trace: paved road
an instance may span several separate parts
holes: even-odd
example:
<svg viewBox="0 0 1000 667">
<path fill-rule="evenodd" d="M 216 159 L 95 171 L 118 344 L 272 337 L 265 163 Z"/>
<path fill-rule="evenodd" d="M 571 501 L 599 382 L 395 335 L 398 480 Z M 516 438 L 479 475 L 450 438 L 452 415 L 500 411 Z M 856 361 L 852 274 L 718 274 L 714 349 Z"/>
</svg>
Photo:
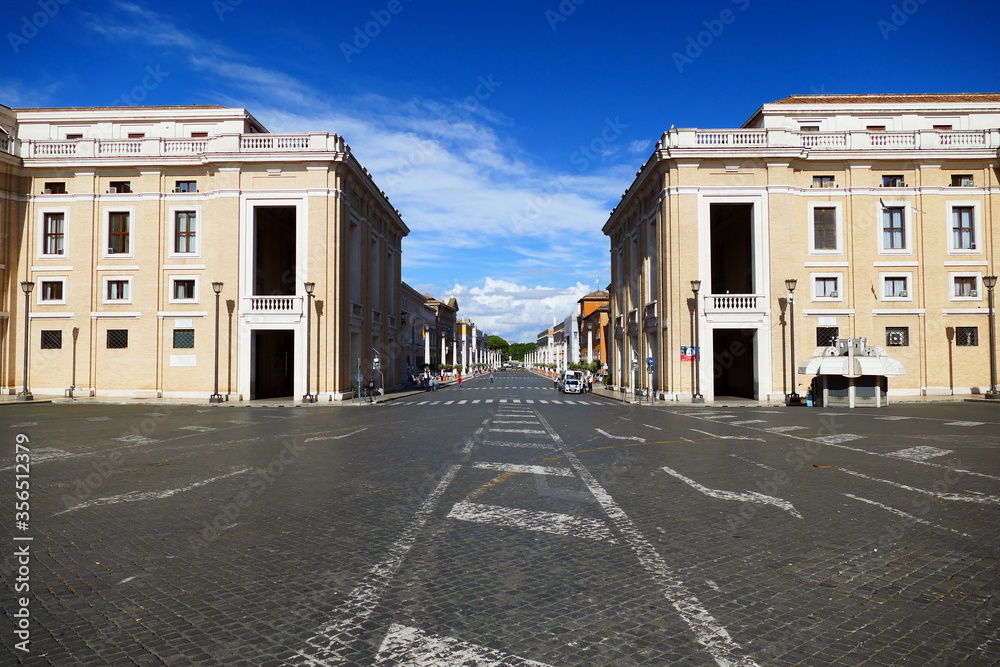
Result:
<svg viewBox="0 0 1000 667">
<path fill-rule="evenodd" d="M 54 665 L 668 665 L 997 665 L 1000 597 L 1000 411 L 988 404 L 926 404 L 854 411 L 754 407 L 727 409 L 673 405 L 634 407 L 592 396 L 562 396 L 545 379 L 514 371 L 378 406 L 296 408 L 38 405 L 3 408 L 0 424 L 8 439 L 0 479 L 4 581 L 3 664 Z M 30 438 L 30 516 L 23 527 L 14 515 L 17 434 Z M 16 633 L 23 596 L 28 596 L 27 646 Z M 19 577 L 18 550 L 30 550 L 29 576 Z"/>
</svg>

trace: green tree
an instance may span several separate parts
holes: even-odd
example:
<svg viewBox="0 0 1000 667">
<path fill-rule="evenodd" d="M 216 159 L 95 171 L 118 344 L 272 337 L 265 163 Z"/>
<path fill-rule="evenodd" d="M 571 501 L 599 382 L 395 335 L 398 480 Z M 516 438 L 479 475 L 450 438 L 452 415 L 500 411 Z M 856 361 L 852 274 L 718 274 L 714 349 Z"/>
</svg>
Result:
<svg viewBox="0 0 1000 667">
<path fill-rule="evenodd" d="M 528 353 L 533 352 L 537 349 L 537 343 L 514 343 L 509 346 L 507 350 L 509 356 L 513 359 L 524 361 L 525 357 Z"/>
<path fill-rule="evenodd" d="M 504 339 L 495 335 L 490 335 L 487 339 L 487 345 L 490 350 L 507 350 L 511 345 Z"/>
</svg>

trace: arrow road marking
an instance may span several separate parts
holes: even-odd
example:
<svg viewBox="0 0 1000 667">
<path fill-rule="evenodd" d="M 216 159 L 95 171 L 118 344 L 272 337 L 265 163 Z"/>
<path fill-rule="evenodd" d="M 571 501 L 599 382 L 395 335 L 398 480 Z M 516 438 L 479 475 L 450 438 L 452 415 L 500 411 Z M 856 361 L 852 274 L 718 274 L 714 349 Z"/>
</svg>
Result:
<svg viewBox="0 0 1000 667">
<path fill-rule="evenodd" d="M 335 436 L 324 436 L 307 438 L 304 442 L 318 441 L 331 440 L 342 439 L 361 432 L 367 429 L 369 427 L 365 427 L 346 434 Z"/>
<path fill-rule="evenodd" d="M 743 436 L 725 435 L 718 435 L 697 429 L 690 429 L 693 431 L 719 439 L 742 440 L 765 442 L 767 441 L 762 437 Z"/>
<path fill-rule="evenodd" d="M 624 440 L 636 442 L 646 442 L 646 439 L 636 436 L 618 436 L 610 434 L 603 430 L 598 428 L 596 431 L 601 434 L 608 438 L 620 440 Z"/>
<path fill-rule="evenodd" d="M 844 493 L 843 495 L 853 499 L 873 505 L 890 512 L 907 520 L 912 521 L 943 530 L 949 531 L 965 537 L 972 537 L 971 535 L 948 527 L 940 526 L 902 511 L 875 501 L 850 494 Z"/>
<path fill-rule="evenodd" d="M 797 518 L 803 518 L 790 502 L 782 499 L 752 491 L 736 492 L 708 488 L 668 467 L 662 467 L 663 471 L 683 481 L 704 494 L 717 499 L 773 505 L 790 513 Z"/>
<path fill-rule="evenodd" d="M 144 492 L 134 491 L 119 495 L 95 499 L 83 502 L 60 512 L 54 513 L 57 515 L 87 507 L 139 501 L 165 498 L 206 485 L 213 482 L 247 472 L 251 468 L 244 468 L 233 472 L 198 482 L 182 488 L 159 491 L 152 491 Z"/>
</svg>

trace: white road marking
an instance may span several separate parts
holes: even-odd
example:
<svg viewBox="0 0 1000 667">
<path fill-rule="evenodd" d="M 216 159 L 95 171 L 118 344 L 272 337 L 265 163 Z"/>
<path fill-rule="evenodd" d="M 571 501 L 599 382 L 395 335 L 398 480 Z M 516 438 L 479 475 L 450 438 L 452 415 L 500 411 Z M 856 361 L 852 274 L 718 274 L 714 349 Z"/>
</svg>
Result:
<svg viewBox="0 0 1000 667">
<path fill-rule="evenodd" d="M 462 399 L 464 400 L 459 400 L 457 404 L 460 405 L 466 404 L 469 401 L 466 399 Z"/>
<path fill-rule="evenodd" d="M 76 454 L 53 448 L 39 448 L 31 450 L 31 464 L 33 465 L 49 461 L 74 458 L 82 455 Z M 16 464 L 0 468 L 0 471 L 12 470 L 16 468 Z"/>
<path fill-rule="evenodd" d="M 561 451 L 633 551 L 642 565 L 651 575 L 654 585 L 658 586 L 664 595 L 692 631 L 696 640 L 706 648 L 720 667 L 757 667 L 757 663 L 749 656 L 743 654 L 743 648 L 733 640 L 726 629 L 705 608 L 700 601 L 674 573 L 653 546 L 571 450 L 564 443 L 543 417 L 539 414 L 539 418 Z"/>
<path fill-rule="evenodd" d="M 492 399 L 486 399 L 485 402 L 487 404 L 493 403 L 494 399 L 490 398 Z"/>
<path fill-rule="evenodd" d="M 129 435 L 111 439 L 118 442 L 142 445 L 147 444 L 152 444 L 158 442 L 158 440 L 139 435 Z"/>
<path fill-rule="evenodd" d="M 124 502 L 132 502 L 162 499 L 203 486 L 219 480 L 224 479 L 250 471 L 250 468 L 244 468 L 233 472 L 198 482 L 184 487 L 162 491 L 134 491 L 114 496 L 93 499 L 81 503 L 62 511 L 54 513 L 57 515 L 93 506 L 108 505 Z"/>
<path fill-rule="evenodd" d="M 528 404 L 533 404 L 535 401 L 532 399 L 527 399 L 524 401 Z"/>
<path fill-rule="evenodd" d="M 493 441 L 486 440 L 482 444 L 487 446 L 506 447 L 520 448 L 543 449 L 551 450 L 556 448 L 554 446 L 546 443 L 534 442 L 515 442 Z"/>
<path fill-rule="evenodd" d="M 490 432 L 512 433 L 535 434 L 543 434 L 546 432 L 542 430 L 532 429 L 517 429 L 495 428 L 489 428 Z"/>
<path fill-rule="evenodd" d="M 91 418 L 86 418 L 87 421 L 108 421 L 112 419 L 109 417 L 89 417 Z"/>
<path fill-rule="evenodd" d="M 777 469 L 771 466 L 761 463 L 752 460 L 741 456 L 736 454 L 729 454 L 729 456 L 750 464 L 769 470 L 776 471 Z"/>
<path fill-rule="evenodd" d="M 729 425 L 738 425 L 755 424 L 766 423 L 766 420 L 743 420 L 737 421 L 728 422 Z"/>
<path fill-rule="evenodd" d="M 342 439 L 359 433 L 368 429 L 368 427 L 364 427 L 349 433 L 335 436 L 323 436 L 307 438 L 304 442 L 332 440 Z"/>
<path fill-rule="evenodd" d="M 472 402 L 473 404 L 477 404 L 481 402 L 481 399 L 474 399 Z"/>
<path fill-rule="evenodd" d="M 769 427 L 763 430 L 776 433 L 781 433 L 798 430 L 803 430 L 807 427 L 801 426 L 781 426 L 777 427 Z"/>
<path fill-rule="evenodd" d="M 853 499 L 873 505 L 890 512 L 905 519 L 950 532 L 966 537 L 973 537 L 966 533 L 950 528 L 944 526 L 940 526 L 897 509 L 872 500 L 853 495 L 853 494 L 844 493 L 843 495 Z"/>
<path fill-rule="evenodd" d="M 618 436 L 610 434 L 603 430 L 598 428 L 599 429 L 595 429 L 597 432 L 608 438 L 619 440 L 623 440 L 637 442 L 643 442 L 647 441 L 644 438 L 636 436 Z"/>
<path fill-rule="evenodd" d="M 492 423 L 497 424 L 533 424 L 537 425 L 539 421 L 535 420 L 507 419 L 494 419 Z"/>
<path fill-rule="evenodd" d="M 39 422 L 35 421 L 36 422 L 27 422 L 15 424 L 10 425 L 10 428 L 18 428 L 38 426 Z"/>
<path fill-rule="evenodd" d="M 709 419 L 735 419 L 737 415 L 733 414 L 710 414 L 706 415 L 701 415 Z"/>
<path fill-rule="evenodd" d="M 521 473 L 571 477 L 575 475 L 570 468 L 533 465 L 513 464 L 490 462 L 476 462 L 473 467 L 480 469 L 484 469 L 505 472 L 514 472 Z"/>
<path fill-rule="evenodd" d="M 889 480 L 874 477 L 845 468 L 836 468 L 840 471 L 858 477 L 869 480 L 888 484 L 906 490 L 936 497 L 937 499 L 953 501 L 969 502 L 985 504 L 1000 504 L 1000 497 L 982 494 L 973 496 L 950 493 L 946 493 L 940 494 L 935 492 L 917 488 Z"/>
<path fill-rule="evenodd" d="M 214 427 L 200 426 L 193 425 L 189 426 L 178 427 L 179 430 L 185 430 L 197 432 L 202 433 L 218 430 Z"/>
<path fill-rule="evenodd" d="M 976 426 L 985 424 L 984 422 L 970 421 L 953 421 L 951 422 L 947 422 L 943 425 L 950 426 L 961 426 L 965 427 L 970 426 Z"/>
<path fill-rule="evenodd" d="M 719 439 L 740 440 L 767 442 L 763 437 L 745 436 L 723 435 L 718 435 L 698 429 L 690 429 L 690 430 Z"/>
<path fill-rule="evenodd" d="M 493 525 L 601 541 L 617 544 L 606 523 L 600 519 L 549 512 L 474 503 L 463 501 L 456 504 L 448 514 L 448 518 L 464 521 Z"/>
<path fill-rule="evenodd" d="M 647 424 L 643 424 L 645 427 L 656 430 L 664 430 L 660 427 L 658 427 L 653 425 Z"/>
<path fill-rule="evenodd" d="M 510 667 L 550 667 L 544 663 L 525 659 L 500 651 L 460 641 L 454 638 L 426 633 L 418 629 L 397 624 L 392 624 L 380 647 L 374 662 L 381 665 L 433 665 L 437 664 L 478 666 L 499 665 Z"/>
<path fill-rule="evenodd" d="M 455 403 L 455 401 L 453 400 L 449 400 L 444 403 L 444 405 L 451 405 Z"/>
<path fill-rule="evenodd" d="M 118 582 L 119 585 L 127 583 L 137 578 L 137 576 L 131 576 L 125 578 Z"/>
<path fill-rule="evenodd" d="M 826 436 L 821 436 L 813 438 L 813 441 L 821 444 L 836 445 L 865 438 L 862 436 L 854 434 L 845 433 L 843 434 L 837 434 Z"/>
<path fill-rule="evenodd" d="M 879 420 L 895 421 L 902 420 L 908 420 L 912 418 L 904 416 L 884 416 L 882 417 L 877 417 L 874 419 Z"/>
<path fill-rule="evenodd" d="M 546 404 L 550 401 L 542 399 L 541 399 L 540 398 L 538 402 L 542 404 Z"/>
<path fill-rule="evenodd" d="M 441 497 L 462 466 L 453 464 L 444 474 L 437 486 L 424 501 L 397 541 L 391 545 L 386 556 L 376 564 L 355 588 L 338 611 L 336 620 L 318 629 L 316 634 L 306 642 L 312 647 L 298 652 L 307 661 L 303 664 L 319 665 L 342 664 L 347 662 L 345 651 L 356 638 L 361 625 L 373 612 L 378 601 L 389 584 L 417 539 L 430 514 L 434 511 Z"/>
<path fill-rule="evenodd" d="M 783 499 L 751 491 L 737 492 L 708 488 L 668 467 L 661 467 L 663 471 L 683 481 L 695 489 L 706 495 L 718 499 L 723 500 L 773 505 L 790 513 L 797 518 L 803 518 L 790 502 Z"/>
<path fill-rule="evenodd" d="M 899 458 L 921 461 L 953 453 L 953 450 L 947 450 L 929 446 L 917 446 L 889 453 L 888 456 Z"/>
</svg>

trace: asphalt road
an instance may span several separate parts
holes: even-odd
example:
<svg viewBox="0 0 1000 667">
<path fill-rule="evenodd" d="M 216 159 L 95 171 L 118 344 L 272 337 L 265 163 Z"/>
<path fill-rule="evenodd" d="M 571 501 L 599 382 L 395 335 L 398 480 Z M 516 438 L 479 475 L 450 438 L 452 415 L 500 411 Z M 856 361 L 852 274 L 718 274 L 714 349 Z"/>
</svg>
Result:
<svg viewBox="0 0 1000 667">
<path fill-rule="evenodd" d="M 7 435 L 1 474 L 3 565 L 2 665 L 115 665 L 990 665 L 1000 663 L 1000 410 L 986 403 L 908 404 L 877 410 L 748 407 L 728 409 L 673 404 L 635 407 L 593 396 L 562 396 L 544 379 L 526 372 L 508 372 L 381 405 L 357 407 L 295 407 L 39 405 L 0 408 L 0 427 Z"/>
</svg>

